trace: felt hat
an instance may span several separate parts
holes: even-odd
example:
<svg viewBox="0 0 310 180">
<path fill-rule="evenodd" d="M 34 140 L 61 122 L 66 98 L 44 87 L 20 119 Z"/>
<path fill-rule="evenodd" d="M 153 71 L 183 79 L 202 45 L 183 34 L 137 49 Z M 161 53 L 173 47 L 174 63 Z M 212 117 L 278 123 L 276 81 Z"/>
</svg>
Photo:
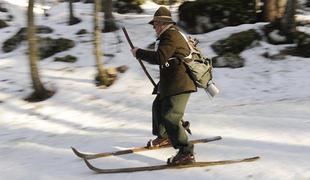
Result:
<svg viewBox="0 0 310 180">
<path fill-rule="evenodd" d="M 153 19 L 149 22 L 149 24 L 153 25 L 154 21 L 157 21 L 170 23 L 177 24 L 172 20 L 171 13 L 167 8 L 166 8 L 162 6 L 154 13 L 154 15 Z"/>
</svg>

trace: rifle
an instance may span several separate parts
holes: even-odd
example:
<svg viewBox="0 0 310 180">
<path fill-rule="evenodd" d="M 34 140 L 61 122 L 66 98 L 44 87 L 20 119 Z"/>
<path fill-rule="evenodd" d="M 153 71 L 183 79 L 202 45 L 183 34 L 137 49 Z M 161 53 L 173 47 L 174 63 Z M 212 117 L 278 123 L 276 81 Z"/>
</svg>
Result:
<svg viewBox="0 0 310 180">
<path fill-rule="evenodd" d="M 142 60 L 137 58 L 137 59 L 143 70 L 146 75 L 149 79 L 153 85 L 155 88 L 156 86 L 156 84 L 146 69 L 143 63 L 142 64 Z M 134 47 L 130 39 L 126 29 L 125 27 L 122 27 L 122 29 L 129 44 L 132 50 Z"/>
</svg>

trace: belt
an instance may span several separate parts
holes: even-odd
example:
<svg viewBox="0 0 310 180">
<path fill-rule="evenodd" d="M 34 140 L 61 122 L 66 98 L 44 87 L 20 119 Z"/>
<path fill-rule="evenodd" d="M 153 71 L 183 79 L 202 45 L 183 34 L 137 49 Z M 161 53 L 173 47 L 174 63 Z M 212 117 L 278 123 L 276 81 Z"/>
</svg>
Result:
<svg viewBox="0 0 310 180">
<path fill-rule="evenodd" d="M 160 68 L 167 68 L 174 65 L 179 65 L 181 61 L 181 60 L 175 57 L 171 57 L 173 58 L 169 58 L 167 62 L 165 64 L 161 65 L 160 64 Z"/>
</svg>

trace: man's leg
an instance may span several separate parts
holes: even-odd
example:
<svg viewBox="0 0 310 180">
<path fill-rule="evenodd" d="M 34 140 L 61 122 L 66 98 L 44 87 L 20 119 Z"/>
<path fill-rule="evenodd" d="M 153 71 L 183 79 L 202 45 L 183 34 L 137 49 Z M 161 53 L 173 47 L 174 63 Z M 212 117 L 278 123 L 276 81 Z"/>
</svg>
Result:
<svg viewBox="0 0 310 180">
<path fill-rule="evenodd" d="M 165 126 L 164 122 L 161 116 L 161 103 L 159 99 L 159 95 L 158 94 L 153 102 L 152 111 L 152 131 L 153 135 L 157 136 L 159 138 L 166 138 L 168 137 Z"/>
<path fill-rule="evenodd" d="M 187 135 L 181 121 L 183 118 L 184 113 L 186 106 L 187 103 L 190 96 L 190 93 L 184 93 L 186 94 L 182 94 L 169 97 L 163 99 L 161 105 L 161 110 L 162 116 L 165 122 L 165 126 L 170 140 L 174 148 L 179 149 L 180 149 L 180 152 L 189 154 L 193 154 L 193 144 L 189 143 Z"/>
</svg>

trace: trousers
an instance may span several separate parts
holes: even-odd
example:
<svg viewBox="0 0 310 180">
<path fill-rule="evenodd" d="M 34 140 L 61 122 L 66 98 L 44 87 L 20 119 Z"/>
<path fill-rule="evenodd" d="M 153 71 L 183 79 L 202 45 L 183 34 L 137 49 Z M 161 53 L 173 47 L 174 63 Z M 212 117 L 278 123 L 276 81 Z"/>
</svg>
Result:
<svg viewBox="0 0 310 180">
<path fill-rule="evenodd" d="M 190 96 L 190 93 L 184 93 L 179 95 L 169 96 L 162 99 L 159 98 L 158 94 L 153 102 L 152 111 L 152 131 L 153 135 L 155 135 L 160 138 L 169 138 L 171 142 L 173 147 L 180 150 L 185 153 L 193 153 L 193 148 L 194 148 L 193 144 L 189 143 L 188 137 L 182 124 L 184 113 L 188 100 Z"/>
</svg>

